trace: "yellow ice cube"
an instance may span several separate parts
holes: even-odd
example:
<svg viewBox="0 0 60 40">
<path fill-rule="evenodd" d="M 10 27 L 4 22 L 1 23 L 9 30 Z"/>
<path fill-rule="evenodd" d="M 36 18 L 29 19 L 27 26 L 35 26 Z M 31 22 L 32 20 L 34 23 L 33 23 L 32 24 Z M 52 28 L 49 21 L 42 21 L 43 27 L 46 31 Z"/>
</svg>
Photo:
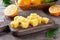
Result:
<svg viewBox="0 0 60 40">
<path fill-rule="evenodd" d="M 14 22 L 16 20 L 17 21 L 18 20 L 20 16 L 15 16 L 14 18 Z"/>
<path fill-rule="evenodd" d="M 11 27 L 14 28 L 18 28 L 19 24 L 20 23 L 16 21 L 12 21 L 10 24 Z"/>
<path fill-rule="evenodd" d="M 28 21 L 27 20 L 27 18 L 21 17 L 19 21 L 20 23 Z"/>
<path fill-rule="evenodd" d="M 20 23 L 26 21 L 27 19 L 22 16 L 17 16 L 13 18 L 15 19 L 14 20 L 19 22 Z"/>
<path fill-rule="evenodd" d="M 31 13 L 30 16 L 26 17 L 31 20 L 33 19 L 36 19 L 37 14 L 35 13 Z"/>
<path fill-rule="evenodd" d="M 30 20 L 37 19 L 38 23 L 41 24 L 42 17 L 38 15 L 36 14 L 38 13 L 31 13 L 30 16 L 29 16 L 26 18 Z"/>
<path fill-rule="evenodd" d="M 36 13 L 31 13 L 30 16 L 35 16 L 39 14 Z"/>
<path fill-rule="evenodd" d="M 32 20 L 34 18 L 32 16 L 28 16 L 27 19 Z"/>
<path fill-rule="evenodd" d="M 42 18 L 42 23 L 47 24 L 48 24 L 49 20 L 49 18 L 45 17 Z"/>
<path fill-rule="evenodd" d="M 21 25 L 22 28 L 28 28 L 29 26 L 29 22 L 28 21 L 26 22 L 22 22 Z"/>
<path fill-rule="evenodd" d="M 42 17 L 36 14 L 37 13 L 33 13 L 31 14 L 29 15 L 31 16 L 26 17 L 30 20 L 37 19 L 39 21 L 37 22 L 41 24 Z"/>
<path fill-rule="evenodd" d="M 38 15 L 37 18 L 39 24 L 41 24 L 42 19 L 43 18 Z"/>
<path fill-rule="evenodd" d="M 38 24 L 38 20 L 36 19 L 32 19 L 34 20 L 30 20 L 30 24 L 33 26 L 37 26 Z"/>
</svg>

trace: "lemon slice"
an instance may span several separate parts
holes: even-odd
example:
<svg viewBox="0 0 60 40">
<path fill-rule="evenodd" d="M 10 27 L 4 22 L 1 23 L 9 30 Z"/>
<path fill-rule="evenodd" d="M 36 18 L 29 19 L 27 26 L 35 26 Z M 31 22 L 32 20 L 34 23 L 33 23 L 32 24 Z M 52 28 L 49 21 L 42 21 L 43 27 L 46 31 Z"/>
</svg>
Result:
<svg viewBox="0 0 60 40">
<path fill-rule="evenodd" d="M 5 15 L 11 17 L 13 17 L 17 15 L 18 13 L 18 7 L 17 9 L 16 5 L 12 4 L 7 7 L 6 8 L 4 12 Z"/>
<path fill-rule="evenodd" d="M 60 5 L 54 5 L 50 7 L 49 10 L 50 14 L 54 15 L 55 16 L 59 16 L 60 14 L 59 15 L 60 11 Z"/>
</svg>

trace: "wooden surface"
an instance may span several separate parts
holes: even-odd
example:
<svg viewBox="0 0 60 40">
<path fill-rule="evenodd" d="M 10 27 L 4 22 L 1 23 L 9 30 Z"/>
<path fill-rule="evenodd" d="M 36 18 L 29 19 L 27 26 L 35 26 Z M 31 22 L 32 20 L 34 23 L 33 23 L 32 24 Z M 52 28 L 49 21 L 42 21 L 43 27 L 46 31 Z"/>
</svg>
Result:
<svg viewBox="0 0 60 40">
<path fill-rule="evenodd" d="M 40 10 L 29 10 L 27 11 L 19 11 L 18 15 L 21 16 L 22 16 L 26 17 L 32 13 L 36 13 L 41 16 L 44 17 L 46 17 L 50 19 L 48 24 L 39 24 L 39 25 L 35 27 L 29 26 L 31 28 L 24 29 L 20 28 L 16 29 L 14 29 L 10 27 L 10 28 L 12 32 L 13 33 L 18 36 L 24 35 L 37 32 L 51 28 L 54 28 L 55 26 L 55 22 L 46 15 L 44 15 L 44 12 Z M 12 18 L 10 18 L 6 16 L 5 15 L 5 20 L 4 20 L 6 24 L 7 22 L 10 26 L 10 22 L 14 19 Z M 9 21 L 9 22 L 8 23 L 8 21 Z"/>
<path fill-rule="evenodd" d="M 55 17 L 48 15 L 48 16 L 54 20 L 56 24 L 56 27 L 59 27 L 59 31 L 56 36 L 55 38 L 46 38 L 45 35 L 45 31 L 34 33 L 29 35 L 23 36 L 22 36 L 19 38 L 13 36 L 9 33 L 8 33 L 5 35 L 0 36 L 0 40 L 60 40 L 60 17 Z M 4 18 L 3 12 L 5 8 L 5 7 L 2 6 L 2 0 L 0 0 L 0 24 L 2 20 L 3 22 L 4 20 L 3 21 Z M 60 4 L 60 0 L 56 3 L 59 4 Z M 43 14 L 46 15 L 48 14 Z M 14 1 L 13 0 L 13 2 L 14 2 Z"/>
</svg>

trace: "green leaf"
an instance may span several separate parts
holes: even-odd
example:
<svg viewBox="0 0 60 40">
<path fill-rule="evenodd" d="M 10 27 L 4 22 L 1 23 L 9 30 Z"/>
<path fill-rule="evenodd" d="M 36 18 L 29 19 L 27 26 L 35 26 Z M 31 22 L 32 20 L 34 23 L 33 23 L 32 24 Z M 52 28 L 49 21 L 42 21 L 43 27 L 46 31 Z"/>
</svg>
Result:
<svg viewBox="0 0 60 40">
<path fill-rule="evenodd" d="M 13 3 L 7 2 L 5 3 L 4 4 L 5 8 L 6 7 L 10 5 L 11 4 Z"/>
<path fill-rule="evenodd" d="M 47 38 L 50 38 L 54 37 L 54 34 L 55 36 L 58 31 L 58 28 L 52 28 L 54 29 L 50 29 L 45 33 Z"/>
<path fill-rule="evenodd" d="M 9 0 L 3 0 L 3 5 L 6 7 L 10 5 L 11 4 L 13 3 Z"/>
<path fill-rule="evenodd" d="M 55 1 L 53 0 L 45 0 L 45 3 L 49 3 Z"/>
<path fill-rule="evenodd" d="M 10 2 L 10 0 L 3 0 L 3 2 Z"/>
</svg>

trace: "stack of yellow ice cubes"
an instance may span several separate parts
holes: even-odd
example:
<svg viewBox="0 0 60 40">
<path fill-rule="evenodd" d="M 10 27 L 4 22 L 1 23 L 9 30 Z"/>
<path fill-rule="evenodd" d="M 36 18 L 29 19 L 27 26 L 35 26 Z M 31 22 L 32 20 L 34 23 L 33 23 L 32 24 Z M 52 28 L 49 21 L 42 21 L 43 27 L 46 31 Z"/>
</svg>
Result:
<svg viewBox="0 0 60 40">
<path fill-rule="evenodd" d="M 10 25 L 12 28 L 18 28 L 19 27 L 24 28 L 28 28 L 30 24 L 31 25 L 33 26 L 31 27 L 35 27 L 40 24 L 45 23 L 43 24 L 48 24 L 49 20 L 47 17 L 42 17 L 38 15 L 36 14 L 38 13 L 32 13 L 28 16 L 26 17 L 28 18 L 26 18 L 22 16 L 16 16 L 14 17 L 14 21 L 11 22 Z"/>
</svg>

